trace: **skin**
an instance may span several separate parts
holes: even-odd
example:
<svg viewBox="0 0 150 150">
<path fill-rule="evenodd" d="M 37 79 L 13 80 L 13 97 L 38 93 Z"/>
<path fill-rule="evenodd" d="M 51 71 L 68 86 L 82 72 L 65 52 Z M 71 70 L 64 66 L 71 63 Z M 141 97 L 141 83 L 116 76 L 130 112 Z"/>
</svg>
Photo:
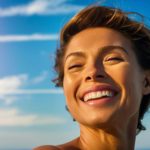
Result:
<svg viewBox="0 0 150 150">
<path fill-rule="evenodd" d="M 143 95 L 148 93 L 150 91 L 145 86 L 146 73 L 140 67 L 138 63 L 132 47 L 130 40 L 120 33 L 114 30 L 106 28 L 98 28 L 94 28 L 86 29 L 80 32 L 73 37 L 69 43 L 67 47 L 66 52 L 64 59 L 64 76 L 63 85 L 64 91 L 66 98 L 66 102 L 69 110 L 73 118 L 79 123 L 80 129 L 80 137 L 68 143 L 61 145 L 55 146 L 50 146 L 40 147 L 34 150 L 95 150 L 134 150 L 136 131 L 139 109 L 141 101 Z M 117 91 L 117 95 L 111 101 L 98 104 L 99 105 L 90 105 L 85 104 L 82 100 L 82 96 L 86 89 L 103 85 L 108 85 L 113 87 Z"/>
</svg>

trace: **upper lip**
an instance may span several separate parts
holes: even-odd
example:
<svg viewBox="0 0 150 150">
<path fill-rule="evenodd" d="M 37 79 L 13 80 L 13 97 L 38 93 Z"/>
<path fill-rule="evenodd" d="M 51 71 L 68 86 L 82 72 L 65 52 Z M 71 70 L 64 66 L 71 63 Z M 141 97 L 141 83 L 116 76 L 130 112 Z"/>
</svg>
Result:
<svg viewBox="0 0 150 150">
<path fill-rule="evenodd" d="M 109 90 L 114 92 L 115 95 L 118 91 L 118 89 L 111 85 L 101 84 L 103 85 L 96 85 L 90 86 L 86 88 L 80 92 L 80 96 L 79 96 L 81 100 L 83 100 L 85 95 L 88 93 L 93 92 L 100 91 Z"/>
</svg>

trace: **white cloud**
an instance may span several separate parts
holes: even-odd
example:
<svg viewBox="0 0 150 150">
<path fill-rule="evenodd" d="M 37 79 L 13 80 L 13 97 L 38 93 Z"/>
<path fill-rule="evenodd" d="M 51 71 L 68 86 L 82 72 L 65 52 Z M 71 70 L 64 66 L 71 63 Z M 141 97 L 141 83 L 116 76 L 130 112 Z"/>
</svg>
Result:
<svg viewBox="0 0 150 150">
<path fill-rule="evenodd" d="M 8 76 L 1 78 L 0 79 L 0 99 L 4 98 L 2 97 L 9 94 L 13 95 L 20 94 L 55 94 L 62 93 L 62 90 L 60 89 L 25 89 L 21 88 L 24 87 L 29 82 L 29 78 L 27 74 L 22 74 L 18 75 Z M 42 74 L 36 77 L 31 80 L 31 84 L 35 83 L 36 84 L 41 82 L 45 80 L 48 74 L 48 73 L 44 71 Z"/>
<path fill-rule="evenodd" d="M 18 75 L 8 76 L 1 78 L 0 79 L 0 100 L 4 102 L 6 105 L 10 105 L 11 104 L 18 99 L 18 95 L 39 94 L 61 94 L 63 93 L 62 89 L 25 89 L 24 87 L 31 84 L 38 84 L 45 80 L 47 76 L 47 72 L 43 72 L 42 74 L 34 78 L 30 81 L 29 82 L 29 78 L 27 74 L 22 74 Z"/>
<path fill-rule="evenodd" d="M 32 114 L 30 115 L 24 115 L 19 112 L 19 110 L 12 108 L 14 109 L 0 109 L 0 126 L 4 126 L 6 127 L 11 126 L 9 127 L 18 126 L 25 126 L 42 125 L 47 125 L 51 124 L 49 125 L 56 124 L 62 124 L 66 122 L 65 119 L 61 118 L 62 117 L 52 116 L 48 116 L 44 117 Z"/>
<path fill-rule="evenodd" d="M 13 95 L 8 95 L 7 92 L 11 92 L 12 93 L 16 91 L 18 89 L 25 85 L 28 79 L 28 75 L 26 74 L 21 74 L 19 75 L 8 76 L 1 78 L 0 79 L 0 100 L 4 102 L 6 105 L 10 105 L 11 104 L 15 101 L 17 100 L 17 96 Z"/>
<path fill-rule="evenodd" d="M 19 99 L 18 96 L 12 95 L 4 95 L 4 93 L 0 93 L 0 101 L 3 101 L 6 105 L 10 105 L 14 102 Z"/>
<path fill-rule="evenodd" d="M 15 42 L 30 41 L 47 41 L 45 40 L 49 41 L 54 40 L 58 40 L 58 35 L 56 34 L 33 34 L 29 35 L 0 35 L 0 42 Z"/>
<path fill-rule="evenodd" d="M 0 17 L 14 16 L 19 15 L 23 15 L 27 16 L 34 15 L 48 15 L 65 14 L 70 13 L 78 11 L 84 7 L 82 6 L 67 4 L 67 0 L 34 0 L 27 4 L 15 6 L 13 6 L 6 8 L 0 8 Z"/>
<path fill-rule="evenodd" d="M 20 75 L 8 76 L 1 78 L 0 79 L 0 92 L 11 91 L 12 91 L 19 88 L 23 85 L 24 85 L 28 78 L 28 75 L 26 74 L 22 74 Z"/>
</svg>

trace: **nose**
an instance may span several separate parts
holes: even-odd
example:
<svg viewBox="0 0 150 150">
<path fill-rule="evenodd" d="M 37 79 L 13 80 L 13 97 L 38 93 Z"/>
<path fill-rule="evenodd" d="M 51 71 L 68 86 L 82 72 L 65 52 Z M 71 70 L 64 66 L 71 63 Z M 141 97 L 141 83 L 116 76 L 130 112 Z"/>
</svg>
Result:
<svg viewBox="0 0 150 150">
<path fill-rule="evenodd" d="M 94 65 L 90 67 L 87 68 L 85 75 L 85 81 L 98 81 L 106 78 L 106 76 L 107 76 L 105 71 L 103 67 L 101 65 L 100 67 L 100 63 L 99 65 Z"/>
</svg>

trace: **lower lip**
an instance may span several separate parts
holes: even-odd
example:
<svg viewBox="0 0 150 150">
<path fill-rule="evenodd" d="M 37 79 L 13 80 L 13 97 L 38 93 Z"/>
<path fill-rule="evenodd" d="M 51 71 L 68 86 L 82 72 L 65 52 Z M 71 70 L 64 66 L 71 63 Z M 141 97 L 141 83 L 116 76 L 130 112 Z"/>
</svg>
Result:
<svg viewBox="0 0 150 150">
<path fill-rule="evenodd" d="M 86 104 L 90 106 L 97 106 L 106 105 L 107 103 L 107 105 L 113 102 L 114 100 L 114 98 L 115 96 L 111 97 L 109 97 L 97 99 L 90 100 L 86 102 L 83 102 Z"/>
</svg>

